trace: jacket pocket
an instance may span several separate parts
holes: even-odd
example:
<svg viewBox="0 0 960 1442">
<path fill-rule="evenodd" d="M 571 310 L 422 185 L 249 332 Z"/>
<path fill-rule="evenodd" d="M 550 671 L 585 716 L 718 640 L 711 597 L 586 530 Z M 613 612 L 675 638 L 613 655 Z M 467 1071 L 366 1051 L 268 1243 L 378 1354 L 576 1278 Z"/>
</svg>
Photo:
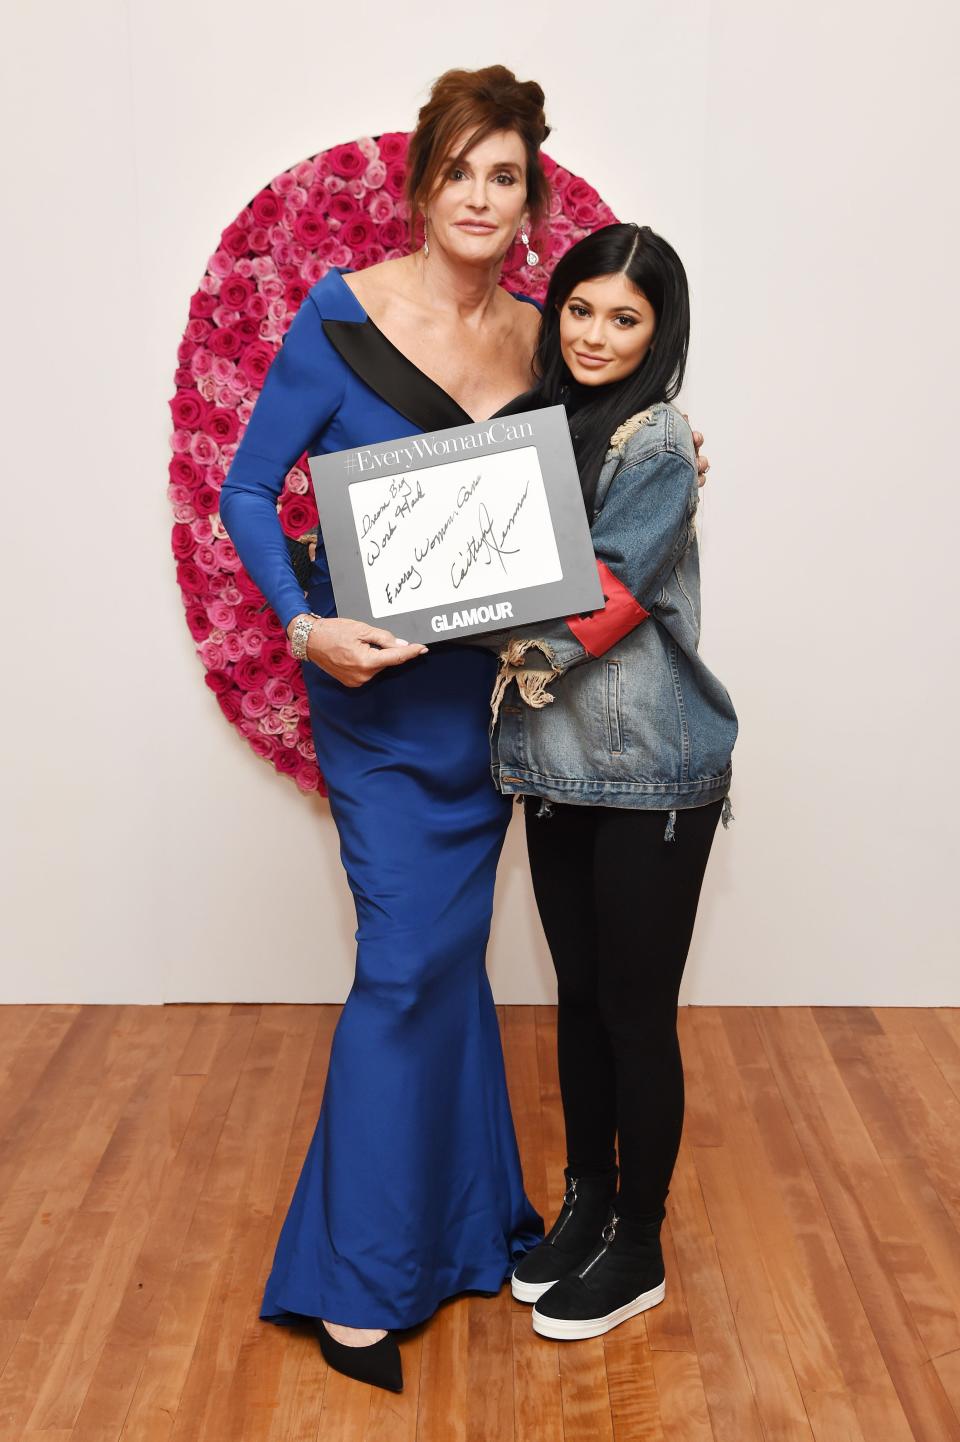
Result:
<svg viewBox="0 0 960 1442">
<path fill-rule="evenodd" d="M 606 662 L 606 703 L 609 749 L 613 754 L 621 754 L 623 750 L 623 738 L 621 704 L 621 667 L 619 662 Z"/>
</svg>

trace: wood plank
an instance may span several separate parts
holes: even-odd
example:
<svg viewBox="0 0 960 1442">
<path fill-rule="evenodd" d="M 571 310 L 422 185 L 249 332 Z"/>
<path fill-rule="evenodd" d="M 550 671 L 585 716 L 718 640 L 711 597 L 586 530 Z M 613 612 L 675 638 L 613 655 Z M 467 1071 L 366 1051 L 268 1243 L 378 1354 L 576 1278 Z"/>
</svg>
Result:
<svg viewBox="0 0 960 1442">
<path fill-rule="evenodd" d="M 532 1330 L 528 1307 L 521 1312 L 518 1308 L 512 1312 L 514 1387 L 514 1417 L 516 1442 L 564 1442 L 564 1428 L 558 1352 L 561 1344 L 537 1336 Z"/>
<path fill-rule="evenodd" d="M 925 1367 L 926 1352 L 893 1274 L 891 1241 L 904 1250 L 912 1245 L 909 1220 L 898 1213 L 895 1192 L 833 1061 L 825 1040 L 809 1008 L 795 1008 L 765 1014 L 761 1023 L 769 1055 L 791 1113 L 793 1123 L 881 1351 L 888 1372 L 915 1442 L 958 1442 L 960 1426 L 940 1383 Z M 869 1427 L 857 1406 L 865 1434 L 888 1436 L 901 1422 L 885 1397 L 881 1403 L 884 1419 L 874 1418 Z M 873 1217 L 886 1237 L 879 1236 Z"/>
<path fill-rule="evenodd" d="M 559 1344 L 559 1356 L 564 1436 L 566 1442 L 614 1442 L 611 1401 L 608 1389 L 605 1359 L 604 1339 L 600 1337 Z M 643 1334 L 643 1321 L 631 1320 L 620 1329 Z M 547 1339 L 537 1338 L 544 1345 L 550 1346 Z"/>
<path fill-rule="evenodd" d="M 466 1403 L 466 1442 L 485 1442 L 495 1438 L 499 1442 L 511 1442 L 515 1435 L 514 1414 L 514 1385 L 512 1348 L 514 1304 L 507 1283 L 495 1298 L 470 1296 L 467 1300 L 468 1324 L 468 1365 Z"/>
<path fill-rule="evenodd" d="M 714 1442 L 714 1432 L 712 1427 L 698 1359 L 694 1352 L 666 1351 L 651 1353 L 658 1400 L 663 1442 Z M 631 1438 L 645 1435 L 633 1433 Z"/>
<path fill-rule="evenodd" d="M 635 1438 L 646 1442 L 667 1442 L 661 1421 L 660 1402 L 654 1368 L 654 1357 L 642 1317 L 626 1325 L 619 1326 L 603 1338 L 610 1410 L 614 1442 L 632 1442 Z M 695 1434 L 686 1442 L 700 1442 Z"/>
<path fill-rule="evenodd" d="M 420 1394 L 417 1442 L 466 1442 L 466 1410 L 470 1311 L 466 1297 L 443 1303 L 424 1330 L 420 1378 Z"/>
<path fill-rule="evenodd" d="M 670 1202 L 674 1239 L 713 1432 L 717 1442 L 763 1442 L 763 1432 L 735 1324 L 714 1239 L 705 1208 L 691 1147 L 682 1144 L 670 1191 Z"/>
</svg>

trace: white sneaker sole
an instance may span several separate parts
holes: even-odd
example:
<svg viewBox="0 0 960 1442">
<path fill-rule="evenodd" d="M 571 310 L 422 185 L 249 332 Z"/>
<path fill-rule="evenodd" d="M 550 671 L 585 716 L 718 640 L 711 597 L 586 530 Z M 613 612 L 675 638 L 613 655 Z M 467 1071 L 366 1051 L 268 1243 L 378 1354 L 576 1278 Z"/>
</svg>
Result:
<svg viewBox="0 0 960 1442">
<path fill-rule="evenodd" d="M 539 1335 L 558 1340 L 572 1340 L 592 1338 L 603 1334 L 632 1317 L 662 1302 L 665 1295 L 665 1281 L 656 1287 L 642 1294 L 622 1307 L 602 1317 L 580 1320 L 559 1319 L 543 1315 L 534 1307 L 532 1315 L 533 1328 Z"/>
<path fill-rule="evenodd" d="M 542 1283 L 527 1283 L 520 1280 L 515 1277 L 511 1277 L 511 1288 L 513 1297 L 517 1300 L 524 1303 L 534 1303 L 554 1285 L 556 1281 L 550 1281 Z"/>
</svg>

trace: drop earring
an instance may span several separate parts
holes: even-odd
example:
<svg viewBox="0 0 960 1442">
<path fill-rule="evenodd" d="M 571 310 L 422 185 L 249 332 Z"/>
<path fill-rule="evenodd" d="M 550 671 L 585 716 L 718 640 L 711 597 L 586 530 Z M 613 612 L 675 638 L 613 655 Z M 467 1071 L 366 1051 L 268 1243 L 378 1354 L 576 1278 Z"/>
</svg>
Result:
<svg viewBox="0 0 960 1442">
<path fill-rule="evenodd" d="M 520 236 L 521 242 L 527 247 L 526 262 L 529 267 L 537 266 L 539 260 L 539 256 L 535 251 L 530 248 L 530 238 L 525 226 L 521 227 Z"/>
<path fill-rule="evenodd" d="M 429 241 L 427 235 L 427 219 L 425 214 L 424 217 L 424 230 L 423 253 L 425 260 L 429 255 Z"/>
</svg>

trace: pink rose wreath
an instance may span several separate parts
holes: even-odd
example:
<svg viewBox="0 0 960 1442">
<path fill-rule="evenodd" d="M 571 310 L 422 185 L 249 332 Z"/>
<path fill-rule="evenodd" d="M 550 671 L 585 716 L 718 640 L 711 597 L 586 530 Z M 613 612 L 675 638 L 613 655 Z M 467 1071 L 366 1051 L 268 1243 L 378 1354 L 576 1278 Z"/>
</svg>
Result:
<svg viewBox="0 0 960 1442">
<path fill-rule="evenodd" d="M 190 304 L 189 318 L 179 349 L 172 406 L 173 430 L 168 493 L 174 514 L 172 545 L 187 623 L 219 707 L 257 753 L 306 792 L 325 791 L 313 748 L 307 701 L 298 663 L 290 656 L 282 626 L 244 570 L 219 518 L 219 491 L 272 360 L 293 317 L 310 288 L 333 266 L 359 269 L 407 252 L 407 228 L 402 198 L 408 134 L 395 132 L 334 147 L 279 174 L 225 229 Z M 554 263 L 578 238 L 617 218 L 589 184 L 544 155 L 544 167 L 552 188 L 548 235 L 540 234 L 534 242 L 542 257 L 536 268 L 527 268 L 525 248 L 517 243 L 506 258 L 502 277 L 507 288 L 542 298 Z M 287 475 L 278 510 L 287 536 L 296 538 L 316 527 L 317 515 L 304 456 Z"/>
</svg>

